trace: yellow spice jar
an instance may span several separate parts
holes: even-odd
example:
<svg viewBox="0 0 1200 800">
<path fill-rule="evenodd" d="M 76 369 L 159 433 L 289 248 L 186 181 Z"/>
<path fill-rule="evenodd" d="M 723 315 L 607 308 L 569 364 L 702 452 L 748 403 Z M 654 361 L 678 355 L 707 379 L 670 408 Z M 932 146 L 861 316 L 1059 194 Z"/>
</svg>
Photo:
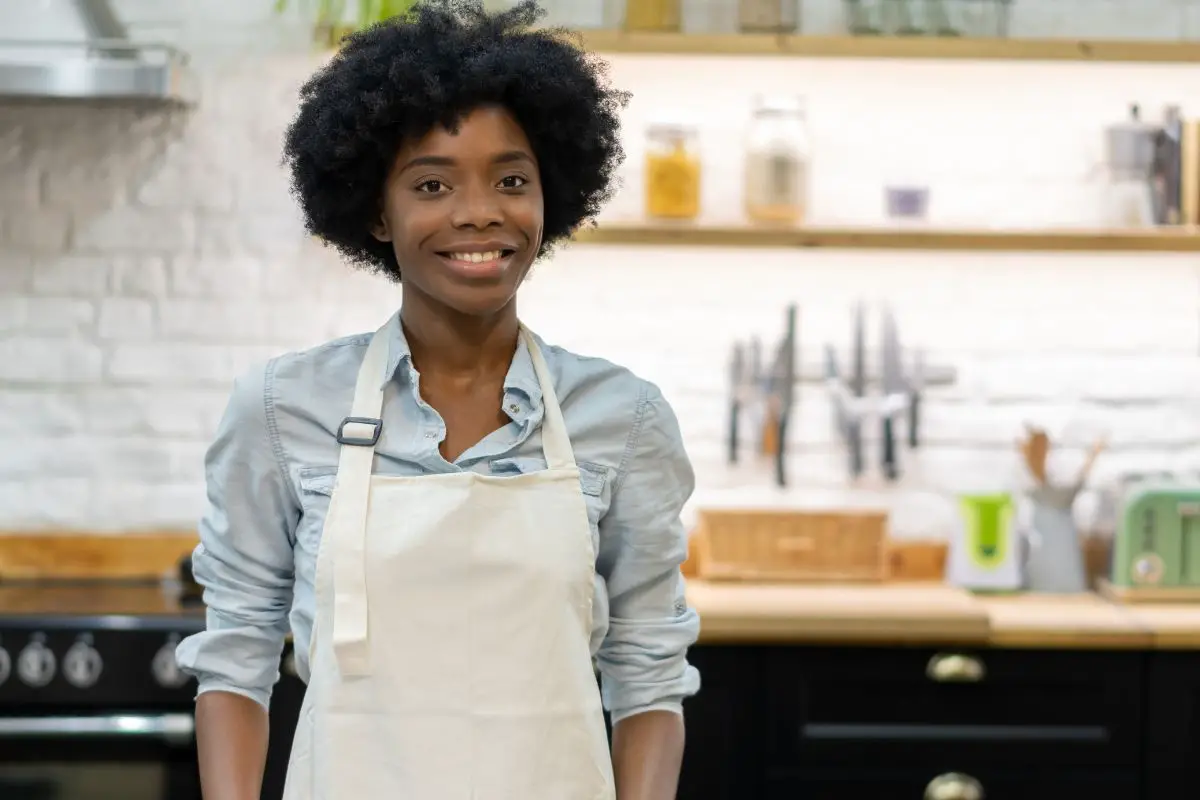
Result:
<svg viewBox="0 0 1200 800">
<path fill-rule="evenodd" d="M 670 125 L 660 124 L 648 127 L 645 170 L 646 212 L 649 217 L 669 219 L 694 219 L 699 215 L 702 167 L 698 150 L 698 139 L 695 129 L 685 125 Z"/>
<path fill-rule="evenodd" d="M 681 27 L 681 0 L 627 0 L 625 7 L 625 30 L 646 32 L 659 31 L 679 31 Z"/>
</svg>

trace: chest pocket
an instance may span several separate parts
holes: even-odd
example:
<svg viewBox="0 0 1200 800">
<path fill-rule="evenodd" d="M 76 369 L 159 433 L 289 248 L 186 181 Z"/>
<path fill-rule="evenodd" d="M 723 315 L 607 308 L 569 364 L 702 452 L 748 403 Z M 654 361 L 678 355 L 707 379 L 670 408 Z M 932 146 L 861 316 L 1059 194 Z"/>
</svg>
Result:
<svg viewBox="0 0 1200 800">
<path fill-rule="evenodd" d="M 296 559 L 311 559 L 315 561 L 323 528 L 325 523 L 336 479 L 336 468 L 314 468 L 303 470 L 300 475 L 300 500 L 302 512 L 297 528 L 296 537 Z"/>
</svg>

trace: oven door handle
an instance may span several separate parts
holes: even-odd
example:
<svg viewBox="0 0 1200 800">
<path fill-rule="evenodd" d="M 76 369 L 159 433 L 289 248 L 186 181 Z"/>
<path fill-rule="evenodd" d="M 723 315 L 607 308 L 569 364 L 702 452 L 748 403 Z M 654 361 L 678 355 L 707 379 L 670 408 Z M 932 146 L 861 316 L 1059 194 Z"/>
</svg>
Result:
<svg viewBox="0 0 1200 800">
<path fill-rule="evenodd" d="M 171 745 L 188 745 L 194 740 L 195 724 L 193 715 L 184 713 L 153 715 L 124 715 L 21 717 L 0 717 L 0 740 L 18 738 L 149 738 L 160 739 Z"/>
</svg>

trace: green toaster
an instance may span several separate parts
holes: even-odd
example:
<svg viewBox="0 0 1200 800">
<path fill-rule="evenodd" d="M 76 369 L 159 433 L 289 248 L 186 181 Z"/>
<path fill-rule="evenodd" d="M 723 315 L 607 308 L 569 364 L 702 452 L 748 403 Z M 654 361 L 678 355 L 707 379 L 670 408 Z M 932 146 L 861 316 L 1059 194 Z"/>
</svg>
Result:
<svg viewBox="0 0 1200 800">
<path fill-rule="evenodd" d="M 1200 487 L 1181 485 L 1140 485 L 1129 488 L 1125 496 L 1113 542 L 1111 579 L 1114 586 L 1133 589 L 1200 587 Z"/>
</svg>

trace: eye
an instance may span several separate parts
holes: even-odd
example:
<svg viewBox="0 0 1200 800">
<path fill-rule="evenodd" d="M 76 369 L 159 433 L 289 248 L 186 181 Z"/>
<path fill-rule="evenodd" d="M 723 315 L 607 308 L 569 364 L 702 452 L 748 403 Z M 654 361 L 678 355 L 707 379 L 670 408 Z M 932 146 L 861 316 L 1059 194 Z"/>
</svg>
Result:
<svg viewBox="0 0 1200 800">
<path fill-rule="evenodd" d="M 441 191 L 448 188 L 442 181 L 434 179 L 421 182 L 416 188 L 418 192 L 434 194 L 441 193 Z"/>
<path fill-rule="evenodd" d="M 507 176 L 500 181 L 500 187 L 506 189 L 512 189 L 519 188 L 527 184 L 528 180 L 522 176 L 515 175 L 511 176 Z"/>
</svg>

